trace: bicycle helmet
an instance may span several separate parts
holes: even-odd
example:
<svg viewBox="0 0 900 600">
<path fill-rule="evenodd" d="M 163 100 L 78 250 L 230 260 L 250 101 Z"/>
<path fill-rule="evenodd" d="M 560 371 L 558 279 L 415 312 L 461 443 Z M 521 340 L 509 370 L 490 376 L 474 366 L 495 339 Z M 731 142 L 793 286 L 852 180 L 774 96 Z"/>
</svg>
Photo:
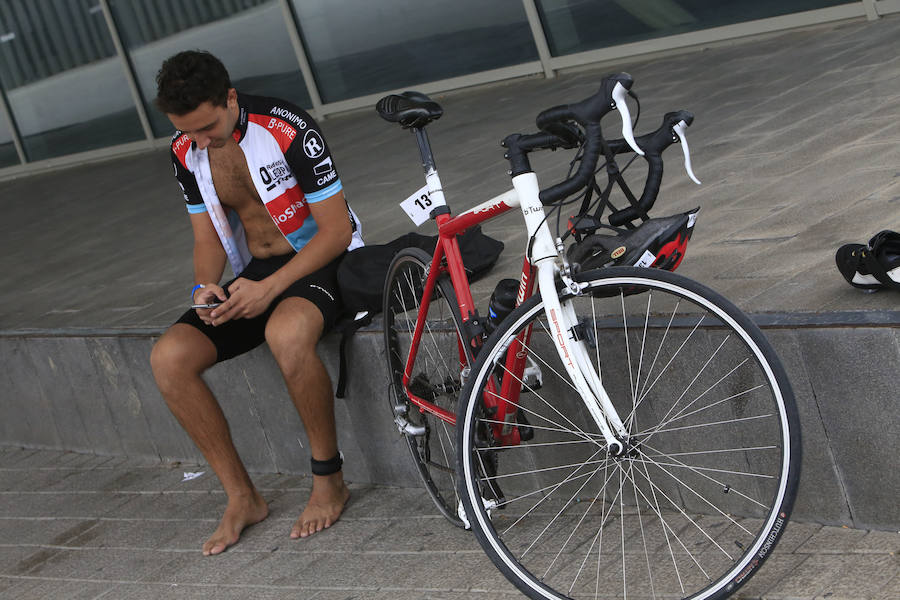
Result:
<svg viewBox="0 0 900 600">
<path fill-rule="evenodd" d="M 677 268 L 685 254 L 688 241 L 692 234 L 698 208 L 684 213 L 667 217 L 649 219 L 633 230 L 621 232 L 616 235 L 593 234 L 585 237 L 566 251 L 569 262 L 578 265 L 577 269 L 582 271 L 592 269 L 613 266 L 633 266 L 658 268 L 673 271 Z"/>
</svg>

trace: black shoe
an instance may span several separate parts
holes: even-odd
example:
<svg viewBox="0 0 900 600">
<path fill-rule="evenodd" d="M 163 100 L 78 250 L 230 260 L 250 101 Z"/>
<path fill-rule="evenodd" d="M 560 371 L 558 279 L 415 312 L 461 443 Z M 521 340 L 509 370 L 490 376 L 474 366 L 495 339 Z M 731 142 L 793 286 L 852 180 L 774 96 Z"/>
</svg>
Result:
<svg viewBox="0 0 900 600">
<path fill-rule="evenodd" d="M 900 234 L 888 230 L 884 230 L 873 236 L 867 245 L 857 244 L 846 244 L 837 250 L 835 258 L 837 266 L 842 275 L 851 286 L 866 290 L 876 290 L 884 288 L 900 290 Z"/>
</svg>

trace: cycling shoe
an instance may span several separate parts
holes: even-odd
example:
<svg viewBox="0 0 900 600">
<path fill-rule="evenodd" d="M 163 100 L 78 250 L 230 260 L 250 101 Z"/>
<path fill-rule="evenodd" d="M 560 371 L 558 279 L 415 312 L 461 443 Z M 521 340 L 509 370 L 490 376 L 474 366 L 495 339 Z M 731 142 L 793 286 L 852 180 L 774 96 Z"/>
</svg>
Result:
<svg viewBox="0 0 900 600">
<path fill-rule="evenodd" d="M 842 275 L 851 286 L 865 290 L 876 290 L 884 288 L 900 290 L 900 234 L 885 229 L 872 237 L 867 245 L 859 244 L 845 244 L 837 250 L 835 258 L 837 266 Z"/>
</svg>

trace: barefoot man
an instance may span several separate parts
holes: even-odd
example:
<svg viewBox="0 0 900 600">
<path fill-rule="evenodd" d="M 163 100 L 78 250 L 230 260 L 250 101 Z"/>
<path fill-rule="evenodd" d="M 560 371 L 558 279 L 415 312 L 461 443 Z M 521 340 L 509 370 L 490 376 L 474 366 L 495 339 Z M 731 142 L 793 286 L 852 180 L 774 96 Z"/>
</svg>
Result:
<svg viewBox="0 0 900 600">
<path fill-rule="evenodd" d="M 302 109 L 282 100 L 241 94 L 233 88 L 223 63 L 207 52 L 188 51 L 167 59 L 158 74 L 156 104 L 177 129 L 171 146 L 175 175 L 183 190 L 193 232 L 194 286 L 186 285 L 186 298 L 194 305 L 219 305 L 189 309 L 157 342 L 150 357 L 155 379 L 168 406 L 203 454 L 227 493 L 227 505 L 219 526 L 202 547 L 205 555 L 219 554 L 237 541 L 243 529 L 267 517 L 268 505 L 253 485 L 233 444 L 224 414 L 201 375 L 210 367 L 267 342 L 281 370 L 291 398 L 302 419 L 310 443 L 313 484 L 309 501 L 290 531 L 291 538 L 306 537 L 335 523 L 350 495 L 341 474 L 342 460 L 337 446 L 331 381 L 316 351 L 316 342 L 333 324 L 338 312 L 336 266 L 346 249 L 362 245 L 357 219 L 343 197 L 342 186 L 328 147 L 316 123 Z M 220 286 L 227 261 L 237 277 Z"/>
</svg>

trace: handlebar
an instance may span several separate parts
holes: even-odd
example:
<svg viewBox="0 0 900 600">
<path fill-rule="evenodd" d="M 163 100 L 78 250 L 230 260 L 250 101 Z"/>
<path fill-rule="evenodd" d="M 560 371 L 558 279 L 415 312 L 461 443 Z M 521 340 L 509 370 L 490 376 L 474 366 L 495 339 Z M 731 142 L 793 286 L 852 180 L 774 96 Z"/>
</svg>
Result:
<svg viewBox="0 0 900 600">
<path fill-rule="evenodd" d="M 584 129 L 584 148 L 581 163 L 578 170 L 572 177 L 541 192 L 540 197 L 543 204 L 550 204 L 574 193 L 587 186 L 592 179 L 597 162 L 602 151 L 603 141 L 600 125 L 601 118 L 613 110 L 619 109 L 622 116 L 622 129 L 623 137 L 634 151 L 643 154 L 634 139 L 625 97 L 633 84 L 633 78 L 626 72 L 605 77 L 601 82 L 599 91 L 591 97 L 575 104 L 557 106 L 543 111 L 535 118 L 538 128 L 570 144 L 578 140 L 570 134 L 571 122 L 575 122 Z"/>
<path fill-rule="evenodd" d="M 644 157 L 648 165 L 648 171 L 643 191 L 636 206 L 631 206 L 612 212 L 609 217 L 610 225 L 619 226 L 631 221 L 650 210 L 654 204 L 659 191 L 663 174 L 662 152 L 674 143 L 680 141 L 684 151 L 686 169 L 690 178 L 699 185 L 700 182 L 693 173 L 684 129 L 693 123 L 694 115 L 688 111 L 683 110 L 667 113 L 663 118 L 661 126 L 653 132 L 638 137 L 636 141 L 645 152 Z M 623 138 L 609 141 L 608 146 L 612 155 L 630 151 L 630 147 Z"/>
<path fill-rule="evenodd" d="M 621 225 L 638 217 L 652 207 L 658 193 L 663 174 L 662 151 L 675 142 L 680 141 L 684 153 L 686 170 L 693 181 L 700 183 L 693 173 L 684 130 L 693 122 L 693 114 L 683 110 L 666 114 L 660 127 L 656 131 L 634 138 L 630 114 L 625 99 L 633 84 L 633 79 L 627 72 L 604 77 L 597 93 L 578 103 L 558 106 L 545 110 L 538 115 L 536 123 L 541 133 L 526 135 L 515 134 L 504 139 L 503 145 L 512 150 L 505 155 L 512 163 L 512 175 L 529 169 L 526 153 L 538 149 L 573 148 L 583 144 L 583 152 L 579 167 L 573 176 L 540 192 L 541 202 L 546 206 L 580 191 L 592 183 L 600 156 L 606 152 L 610 161 L 615 154 L 634 151 L 648 162 L 648 173 L 643 192 L 637 205 L 614 211 L 610 217 L 610 225 Z M 612 110 L 618 110 L 622 119 L 622 138 L 605 142 L 599 121 Z"/>
</svg>

